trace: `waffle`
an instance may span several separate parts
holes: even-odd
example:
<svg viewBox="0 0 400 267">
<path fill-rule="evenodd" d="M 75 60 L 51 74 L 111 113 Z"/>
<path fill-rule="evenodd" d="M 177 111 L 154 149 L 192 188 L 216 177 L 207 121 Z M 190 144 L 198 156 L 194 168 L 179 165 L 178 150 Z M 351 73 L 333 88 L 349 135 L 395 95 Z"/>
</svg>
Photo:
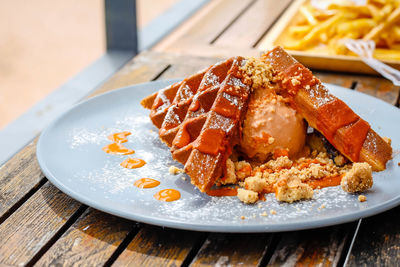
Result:
<svg viewBox="0 0 400 267">
<path fill-rule="evenodd" d="M 159 128 L 160 139 L 170 147 L 173 159 L 185 165 L 185 171 L 191 178 L 191 182 L 203 192 L 208 191 L 222 175 L 226 175 L 226 162 L 232 151 L 233 147 L 239 143 L 241 136 L 241 125 L 246 114 L 249 97 L 253 86 L 258 87 L 256 80 L 248 79 L 249 73 L 241 68 L 247 60 L 238 56 L 216 64 L 181 81 L 165 88 L 147 97 L 141 101 L 142 106 L 151 110 L 150 117 L 154 125 Z M 278 93 L 289 99 L 290 105 L 307 120 L 310 126 L 321 132 L 334 147 L 354 163 L 360 161 L 369 163 L 375 171 L 385 170 L 386 163 L 391 157 L 393 149 L 378 134 L 371 129 L 369 124 L 352 111 L 345 103 L 329 93 L 317 78 L 306 68 L 289 55 L 282 48 L 278 47 L 263 55 L 261 59 L 273 68 L 275 86 L 279 88 Z"/>
<path fill-rule="evenodd" d="M 263 56 L 264 61 L 272 66 L 274 70 L 278 72 L 280 84 L 280 93 L 288 97 L 291 101 L 291 106 L 304 117 L 310 126 L 322 133 L 327 140 L 340 152 L 353 162 L 365 162 L 369 163 L 374 171 L 383 171 L 386 167 L 386 162 L 392 158 L 392 147 L 386 142 L 372 129 L 368 123 L 361 118 L 342 101 L 331 94 L 327 90 L 317 78 L 312 75 L 311 71 L 303 66 L 281 48 L 277 47 Z"/>
<path fill-rule="evenodd" d="M 185 171 L 191 178 L 191 182 L 202 191 L 207 191 L 213 186 L 216 180 L 224 173 L 226 161 L 232 151 L 233 146 L 239 142 L 240 124 L 244 117 L 251 88 L 251 82 L 243 78 L 243 72 L 240 68 L 244 63 L 244 57 L 235 57 L 214 65 L 178 83 L 172 85 L 142 100 L 141 104 L 148 109 L 151 105 L 150 117 L 154 125 L 159 128 L 160 139 L 170 147 L 174 159 L 185 165 Z"/>
</svg>

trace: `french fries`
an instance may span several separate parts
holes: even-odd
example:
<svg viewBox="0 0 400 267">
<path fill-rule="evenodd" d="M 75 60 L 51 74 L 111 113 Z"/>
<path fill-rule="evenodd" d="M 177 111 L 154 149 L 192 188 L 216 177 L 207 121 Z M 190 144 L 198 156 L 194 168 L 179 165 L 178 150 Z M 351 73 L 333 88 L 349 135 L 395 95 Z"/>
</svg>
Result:
<svg viewBox="0 0 400 267">
<path fill-rule="evenodd" d="M 350 38 L 355 39 L 374 40 L 377 48 L 375 55 L 377 57 L 389 58 L 398 59 L 400 52 L 400 0 L 366 0 L 366 5 L 358 5 L 353 0 L 332 1 L 323 8 L 311 5 L 311 0 L 306 2 L 300 7 L 299 12 L 301 18 L 298 18 L 295 24 L 289 27 L 288 32 L 291 38 L 284 46 L 288 49 L 304 51 L 305 50 L 311 50 L 325 45 L 331 54 L 352 54 L 343 44 L 340 39 Z"/>
</svg>

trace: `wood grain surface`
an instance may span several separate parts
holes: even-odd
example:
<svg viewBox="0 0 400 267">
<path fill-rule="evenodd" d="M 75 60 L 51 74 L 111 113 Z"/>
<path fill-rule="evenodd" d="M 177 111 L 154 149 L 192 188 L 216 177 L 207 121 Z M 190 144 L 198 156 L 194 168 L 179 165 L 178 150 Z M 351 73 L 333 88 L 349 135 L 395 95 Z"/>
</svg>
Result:
<svg viewBox="0 0 400 267">
<path fill-rule="evenodd" d="M 88 208 L 77 220 L 54 244 L 40 259 L 35 266 L 97 266 L 104 265 L 110 258 L 129 233 L 135 234 L 140 224 L 104 213 L 91 208 Z"/>
<path fill-rule="evenodd" d="M 262 260 L 268 249 L 272 239 L 272 234 L 223 234 L 213 233 L 208 237 L 192 262 L 190 266 L 194 267 L 213 266 L 256 266 L 260 265 Z"/>
<path fill-rule="evenodd" d="M 25 265 L 34 260 L 37 255 L 42 249 L 46 249 L 47 245 L 52 239 L 72 217 L 78 210 L 81 204 L 60 191 L 48 182 L 43 186 L 4 222 L 0 226 L 0 238 L 1 242 L 0 251 L 0 265 Z"/>
<path fill-rule="evenodd" d="M 112 266 L 178 266 L 182 265 L 198 242 L 202 242 L 204 234 L 197 232 L 178 230 L 145 225 L 116 260 Z"/>
<path fill-rule="evenodd" d="M 252 3 L 234 23 L 211 43 L 221 46 L 229 47 L 233 46 L 239 48 L 253 48 L 261 38 L 275 21 L 290 2 L 290 0 L 273 1 L 265 0 L 259 0 Z M 268 15 L 264 13 L 268 9 Z"/>
<path fill-rule="evenodd" d="M 39 187 L 45 176 L 42 174 L 36 159 L 36 144 L 35 142 L 28 145 L 19 152 L 0 168 L 0 223 L 8 216 L 11 211 L 16 209 L 21 204 L 20 201 L 33 193 L 35 189 Z"/>
<path fill-rule="evenodd" d="M 146 226 L 142 229 L 138 225 L 89 208 L 85 213 L 79 214 L 80 204 L 65 195 L 48 183 L 33 192 L 32 196 L 7 218 L 0 226 L 0 238 L 5 241 L 6 246 L 2 246 L 0 252 L 2 263 L 7 264 L 36 263 L 37 266 L 48 265 L 93 265 L 112 264 L 122 266 L 141 264 L 151 264 L 169 266 L 173 265 L 190 264 L 194 266 L 204 266 L 245 263 L 250 266 L 269 263 L 271 265 L 289 264 L 287 265 L 316 264 L 332 266 L 342 263 L 350 240 L 354 233 L 354 224 L 345 227 L 339 226 L 301 232 L 294 234 L 275 234 L 274 243 L 269 235 L 260 235 L 210 234 L 175 230 Z M 145 52 L 133 60 L 99 90 L 103 92 L 134 83 L 157 79 L 183 77 L 212 64 L 221 59 L 204 57 L 191 57 L 154 52 Z M 0 169 L 0 177 L 7 185 L 13 180 L 16 197 L 8 207 L 23 197 L 24 192 L 33 190 L 38 181 L 44 180 L 35 158 L 35 143 L 31 143 Z M 322 81 L 355 88 L 357 90 L 368 90 L 377 96 L 387 96 L 389 91 L 394 97 L 399 92 L 398 88 L 382 82 L 380 78 L 317 72 Z M 397 231 L 395 227 L 386 227 L 378 233 L 390 237 L 375 243 L 377 247 L 375 254 L 384 249 L 396 250 L 398 236 L 392 231 Z M 360 257 L 356 249 L 363 252 L 366 248 L 355 242 L 354 253 L 350 258 L 355 263 Z M 368 231 L 361 229 L 358 235 L 368 239 Z M 27 188 L 21 193 L 15 188 L 19 184 Z M 61 220 L 55 210 L 64 214 Z M 26 183 L 30 178 L 37 182 Z M 49 196 L 43 199 L 43 194 Z"/>
<path fill-rule="evenodd" d="M 280 241 L 273 254 L 268 266 L 338 266 L 346 241 L 351 240 L 353 234 L 355 229 L 355 223 L 352 224 L 329 227 L 313 230 L 292 232 L 282 234 Z"/>
<path fill-rule="evenodd" d="M 398 208 L 362 221 L 352 251 L 347 251 L 356 229 L 356 222 L 348 224 L 312 230 L 271 234 L 215 234 L 178 230 L 140 224 L 112 216 L 80 204 L 62 193 L 48 182 L 41 172 L 35 156 L 36 143 L 32 142 L 0 168 L 0 262 L 0 266 L 17 265 L 58 266 L 190 266 L 281 266 L 335 266 L 343 264 L 347 255 L 349 266 L 396 265 L 399 261 L 400 228 Z M 258 55 L 260 51 L 253 48 L 286 7 L 289 1 L 245 0 L 215 0 L 208 3 L 185 23 L 156 46 L 154 51 L 144 51 L 132 60 L 99 88 L 91 96 L 130 85 L 160 79 L 183 78 L 228 57 L 236 55 Z M 315 73 L 322 81 L 335 84 L 375 96 L 391 104 L 399 102 L 399 88 L 379 77 L 319 71 Z"/>
<path fill-rule="evenodd" d="M 356 239 L 350 254 L 348 262 L 348 266 L 399 266 L 400 260 L 400 207 L 398 207 L 389 211 L 363 220 Z"/>
</svg>

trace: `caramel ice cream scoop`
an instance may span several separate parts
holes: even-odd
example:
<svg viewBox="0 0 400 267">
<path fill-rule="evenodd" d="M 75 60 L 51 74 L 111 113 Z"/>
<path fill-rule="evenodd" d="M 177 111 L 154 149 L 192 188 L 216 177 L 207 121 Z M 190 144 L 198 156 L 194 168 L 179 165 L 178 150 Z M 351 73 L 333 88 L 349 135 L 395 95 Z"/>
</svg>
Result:
<svg viewBox="0 0 400 267">
<path fill-rule="evenodd" d="M 240 144 L 240 150 L 246 154 L 250 158 L 254 158 L 261 161 L 265 161 L 276 149 L 288 149 L 289 153 L 289 157 L 293 157 L 303 149 L 306 137 L 306 126 L 301 116 L 293 109 L 286 104 L 281 96 L 276 95 L 272 88 L 258 88 L 253 93 L 250 99 L 247 112 L 243 123 L 242 136 Z"/>
</svg>

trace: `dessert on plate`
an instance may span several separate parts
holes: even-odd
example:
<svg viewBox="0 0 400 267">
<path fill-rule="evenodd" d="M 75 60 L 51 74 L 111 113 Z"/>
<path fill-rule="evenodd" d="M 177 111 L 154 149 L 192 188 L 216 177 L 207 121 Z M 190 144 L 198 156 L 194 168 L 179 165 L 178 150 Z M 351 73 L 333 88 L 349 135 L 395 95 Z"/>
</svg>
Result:
<svg viewBox="0 0 400 267">
<path fill-rule="evenodd" d="M 288 202 L 312 198 L 314 189 L 329 186 L 340 185 L 346 192 L 362 192 L 372 187 L 372 171 L 382 171 L 393 155 L 389 139 L 384 139 L 371 129 L 370 125 L 350 109 L 344 102 L 332 95 L 310 71 L 285 52 L 282 48 L 277 47 L 258 58 L 235 57 L 211 66 L 179 82 L 160 90 L 141 101 L 142 106 L 151 110 L 150 117 L 154 125 L 159 128 L 160 139 L 170 147 L 173 159 L 183 164 L 185 172 L 190 176 L 192 182 L 200 191 L 212 194 L 218 186 L 230 184 L 238 185 L 237 195 L 240 200 L 246 203 L 254 203 L 266 193 L 274 193 L 278 200 Z"/>
</svg>

